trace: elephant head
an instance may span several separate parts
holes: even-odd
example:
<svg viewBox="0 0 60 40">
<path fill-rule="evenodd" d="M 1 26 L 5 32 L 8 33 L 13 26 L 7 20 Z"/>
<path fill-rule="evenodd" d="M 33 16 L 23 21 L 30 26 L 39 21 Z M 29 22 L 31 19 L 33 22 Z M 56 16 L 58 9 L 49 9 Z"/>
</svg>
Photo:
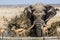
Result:
<svg viewBox="0 0 60 40">
<path fill-rule="evenodd" d="M 38 15 L 42 16 L 41 17 L 44 15 L 45 15 L 44 9 L 45 9 L 43 4 L 38 4 L 40 3 L 33 5 L 31 5 L 25 8 L 24 13 L 26 13 L 28 18 L 31 20 L 31 24 L 33 24 L 33 22 Z M 43 19 L 44 18 L 42 18 L 42 19 Z"/>
</svg>

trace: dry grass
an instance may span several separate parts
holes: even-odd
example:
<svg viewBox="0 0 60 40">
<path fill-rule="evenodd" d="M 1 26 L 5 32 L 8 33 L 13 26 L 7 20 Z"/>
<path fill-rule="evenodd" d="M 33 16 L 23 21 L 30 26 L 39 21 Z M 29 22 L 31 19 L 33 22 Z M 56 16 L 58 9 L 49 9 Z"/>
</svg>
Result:
<svg viewBox="0 0 60 40">
<path fill-rule="evenodd" d="M 21 13 L 24 9 L 24 7 L 9 7 L 5 6 L 7 7 L 0 7 L 0 28 L 6 28 L 7 25 L 10 20 L 11 22 L 11 18 L 13 18 L 17 15 L 18 16 L 20 16 Z"/>
</svg>

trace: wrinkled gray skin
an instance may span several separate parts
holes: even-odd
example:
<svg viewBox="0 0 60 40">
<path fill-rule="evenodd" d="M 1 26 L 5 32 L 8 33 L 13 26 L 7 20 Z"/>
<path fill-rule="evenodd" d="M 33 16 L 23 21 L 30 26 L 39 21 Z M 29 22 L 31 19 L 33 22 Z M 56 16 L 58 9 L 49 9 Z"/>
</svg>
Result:
<svg viewBox="0 0 60 40">
<path fill-rule="evenodd" d="M 32 6 L 31 5 L 25 9 L 26 12 L 25 13 L 27 13 L 27 16 L 31 20 L 31 24 L 33 24 L 34 23 L 35 24 L 35 27 L 32 28 L 32 30 L 37 30 L 33 32 L 33 34 L 32 34 L 34 37 L 35 35 L 39 37 L 44 36 L 42 32 L 43 29 L 42 29 L 44 25 L 46 25 L 47 22 L 49 19 L 56 15 L 56 9 L 52 6 L 51 5 L 36 4 Z M 34 33 L 34 32 L 36 32 L 36 33 Z M 33 34 L 35 34 L 34 36 Z M 32 32 L 31 32 L 32 33 Z M 37 35 L 36 35 L 37 34 Z"/>
</svg>

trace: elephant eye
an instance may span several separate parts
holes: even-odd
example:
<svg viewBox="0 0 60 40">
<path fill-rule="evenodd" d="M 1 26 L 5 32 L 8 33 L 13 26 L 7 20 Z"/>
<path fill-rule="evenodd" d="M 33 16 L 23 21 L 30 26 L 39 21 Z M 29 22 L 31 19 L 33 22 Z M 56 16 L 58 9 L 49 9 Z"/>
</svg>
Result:
<svg viewBox="0 0 60 40">
<path fill-rule="evenodd" d="M 35 13 L 38 13 L 38 11 L 35 11 Z"/>
<path fill-rule="evenodd" d="M 39 12 L 42 13 L 42 11 Z"/>
</svg>

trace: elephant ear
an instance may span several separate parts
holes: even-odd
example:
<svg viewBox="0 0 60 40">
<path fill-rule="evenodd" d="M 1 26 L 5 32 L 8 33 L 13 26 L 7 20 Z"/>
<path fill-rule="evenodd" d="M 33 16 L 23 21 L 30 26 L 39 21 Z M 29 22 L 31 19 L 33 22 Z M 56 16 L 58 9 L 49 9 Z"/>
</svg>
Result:
<svg viewBox="0 0 60 40">
<path fill-rule="evenodd" d="M 57 13 L 55 12 L 57 11 L 54 7 L 50 5 L 46 5 L 45 8 L 46 8 L 45 12 L 46 14 L 45 19 L 46 17 L 45 21 L 47 22 L 50 18 L 54 17 Z"/>
<path fill-rule="evenodd" d="M 24 11 L 24 12 L 27 16 L 28 18 L 32 18 L 31 17 L 33 13 L 32 12 L 32 8 L 33 8 L 31 4 L 30 6 L 26 7 Z"/>
<path fill-rule="evenodd" d="M 50 5 L 46 5 L 44 6 L 46 10 L 47 11 L 48 11 L 52 8 L 54 7 Z"/>
</svg>

